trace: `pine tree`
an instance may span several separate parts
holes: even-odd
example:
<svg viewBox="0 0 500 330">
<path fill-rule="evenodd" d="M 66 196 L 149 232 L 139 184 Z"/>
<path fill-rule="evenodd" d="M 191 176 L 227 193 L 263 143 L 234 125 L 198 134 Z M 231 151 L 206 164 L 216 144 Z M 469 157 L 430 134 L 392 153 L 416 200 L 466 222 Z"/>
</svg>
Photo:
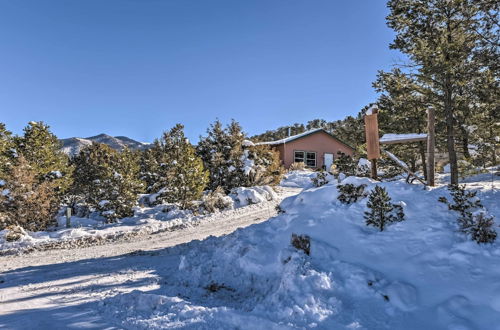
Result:
<svg viewBox="0 0 500 330">
<path fill-rule="evenodd" d="M 233 120 L 231 124 L 224 129 L 221 122 L 217 120 L 207 131 L 207 136 L 200 139 L 197 149 L 197 153 L 202 159 L 210 177 L 208 188 L 214 190 L 221 186 L 227 194 L 233 188 L 243 186 L 245 181 L 245 174 L 243 168 L 243 154 L 242 143 L 245 137 L 239 124 Z"/>
<path fill-rule="evenodd" d="M 385 188 L 376 185 L 374 190 L 370 193 L 368 202 L 367 203 L 367 207 L 371 209 L 369 212 L 366 212 L 364 217 L 367 225 L 375 226 L 381 230 L 382 232 L 390 223 L 404 221 L 404 214 L 402 206 L 393 204 L 391 203 L 391 199 Z"/>
<path fill-rule="evenodd" d="M 347 176 L 352 176 L 356 175 L 357 164 L 356 163 L 351 156 L 347 155 L 341 151 L 337 152 L 337 157 L 334 162 L 335 167 L 337 173 L 342 173 L 346 175 Z"/>
<path fill-rule="evenodd" d="M 380 134 L 391 133 L 426 133 L 427 119 L 426 110 L 428 106 L 426 97 L 421 93 L 418 85 L 409 74 L 403 73 L 398 67 L 389 72 L 379 72 L 376 82 L 373 84 L 377 92 L 381 92 L 382 94 L 377 102 L 379 109 L 378 117 Z M 417 172 L 417 163 L 419 156 L 422 163 L 422 170 L 426 178 L 426 146 L 424 142 L 417 142 L 409 144 L 398 144 L 386 146 L 388 150 L 398 155 L 398 157 L 408 164 L 413 172 Z"/>
<path fill-rule="evenodd" d="M 494 242 L 497 236 L 496 232 L 493 228 L 494 224 L 493 217 L 488 215 L 484 212 L 479 212 L 473 215 L 473 220 L 471 225 L 468 231 L 471 235 L 472 239 L 476 241 L 478 244 L 483 243 L 490 243 Z"/>
<path fill-rule="evenodd" d="M 41 182 L 47 180 L 52 181 L 57 192 L 62 196 L 67 190 L 71 184 L 71 177 L 72 169 L 69 165 L 69 157 L 60 150 L 61 144 L 57 138 L 50 130 L 49 126 L 41 122 L 30 122 L 24 129 L 24 136 L 15 138 L 16 150 L 18 153 L 23 155 L 25 159 L 29 162 L 36 174 L 37 179 Z"/>
<path fill-rule="evenodd" d="M 0 230 L 4 229 L 9 226 L 18 225 L 29 231 L 34 231 L 45 230 L 50 226 L 55 224 L 55 217 L 57 213 L 59 204 L 57 196 L 54 189 L 54 182 L 38 180 L 37 176 L 38 172 L 21 154 L 17 159 L 16 163 L 9 170 L 8 179 L 2 188 L 9 192 L 6 194 L 0 194 Z"/>
<path fill-rule="evenodd" d="M 458 184 L 458 166 L 455 142 L 457 135 L 462 134 L 462 140 L 467 141 L 466 132 L 463 128 L 471 114 L 471 106 L 476 101 L 465 93 L 463 86 L 469 85 L 468 90 L 472 90 L 471 85 L 481 81 L 481 77 L 492 67 L 498 81 L 498 62 L 494 58 L 498 59 L 498 25 L 491 16 L 498 18 L 498 2 L 486 0 L 389 0 L 388 5 L 390 13 L 387 19 L 388 24 L 397 34 L 390 47 L 399 50 L 409 58 L 408 66 L 413 68 L 411 75 L 416 87 L 415 92 L 422 94 L 427 104 L 433 106 L 437 112 L 437 132 L 443 122 L 446 133 L 446 147 L 448 152 L 451 170 L 450 184 Z"/>
<path fill-rule="evenodd" d="M 0 180 L 5 180 L 10 167 L 12 165 L 14 153 L 13 151 L 14 145 L 12 136 L 10 131 L 8 131 L 3 123 L 0 123 Z"/>
<path fill-rule="evenodd" d="M 160 181 L 160 176 L 159 171 L 160 165 L 158 159 L 161 158 L 156 155 L 162 151 L 159 151 L 158 141 L 155 142 L 151 148 L 144 150 L 140 152 L 139 165 L 139 178 L 143 183 L 144 188 L 144 192 L 149 194 L 158 191 L 159 189 L 155 190 L 156 183 Z"/>
<path fill-rule="evenodd" d="M 164 133 L 163 138 L 157 142 L 157 146 L 162 150 L 161 154 L 160 165 L 158 171 L 159 180 L 153 185 L 160 192 L 156 198 L 158 202 L 178 203 L 183 208 L 188 207 L 192 201 L 199 199 L 208 182 L 208 172 L 204 169 L 202 160 L 197 156 L 194 148 L 187 139 L 184 134 L 182 125 L 178 124 L 169 131 Z"/>
<path fill-rule="evenodd" d="M 464 217 L 470 218 L 473 210 L 483 207 L 480 200 L 477 196 L 477 191 L 466 190 L 466 185 L 449 185 L 448 188 L 449 189 L 453 199 L 453 203 L 448 202 L 448 201 L 445 197 L 441 197 L 437 200 L 448 205 L 449 210 L 453 210 L 459 212 L 461 217 L 466 218 Z"/>
<path fill-rule="evenodd" d="M 368 194 L 365 192 L 366 184 L 362 184 L 357 186 L 353 184 L 345 184 L 343 185 L 338 185 L 337 188 L 339 194 L 337 198 L 341 203 L 346 204 L 351 204 L 356 202 L 361 199 L 365 198 Z"/>
<path fill-rule="evenodd" d="M 244 179 L 245 181 L 243 186 L 274 185 L 276 185 L 280 183 L 284 173 L 279 156 L 279 153 L 267 145 L 257 145 L 246 147 L 243 152 L 243 171 L 245 175 Z"/>
<path fill-rule="evenodd" d="M 85 148 L 74 158 L 73 162 L 75 167 L 72 193 L 81 196 L 83 202 L 99 212 L 111 222 L 117 219 L 134 215 L 132 208 L 136 203 L 137 199 L 137 194 L 141 187 L 140 183 L 137 179 L 138 175 L 139 166 L 134 155 L 126 149 L 121 153 L 104 144 L 95 143 Z"/>
</svg>

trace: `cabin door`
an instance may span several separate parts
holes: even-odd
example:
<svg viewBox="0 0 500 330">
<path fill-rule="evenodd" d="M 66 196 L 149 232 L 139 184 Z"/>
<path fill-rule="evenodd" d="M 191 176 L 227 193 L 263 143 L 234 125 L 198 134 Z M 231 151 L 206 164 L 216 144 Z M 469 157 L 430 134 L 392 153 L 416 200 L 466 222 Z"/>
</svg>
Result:
<svg viewBox="0 0 500 330">
<path fill-rule="evenodd" d="M 324 156 L 324 163 L 326 171 L 330 171 L 330 169 L 333 164 L 334 159 L 334 155 L 331 153 L 325 153 Z"/>
</svg>

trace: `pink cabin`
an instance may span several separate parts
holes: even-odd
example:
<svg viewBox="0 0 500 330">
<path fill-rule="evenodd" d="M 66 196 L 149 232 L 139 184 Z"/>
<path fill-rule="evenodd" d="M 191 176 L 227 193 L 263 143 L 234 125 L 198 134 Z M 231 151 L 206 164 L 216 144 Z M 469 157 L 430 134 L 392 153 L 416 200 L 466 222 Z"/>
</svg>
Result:
<svg viewBox="0 0 500 330">
<path fill-rule="evenodd" d="M 323 129 L 319 128 L 279 140 L 270 142 L 262 142 L 256 144 L 264 144 L 269 145 L 279 151 L 280 158 L 285 168 L 289 168 L 293 162 L 303 162 L 307 167 L 315 169 L 321 168 L 325 169 L 329 169 L 337 157 L 339 152 L 352 156 L 354 152 L 354 149 Z"/>
</svg>

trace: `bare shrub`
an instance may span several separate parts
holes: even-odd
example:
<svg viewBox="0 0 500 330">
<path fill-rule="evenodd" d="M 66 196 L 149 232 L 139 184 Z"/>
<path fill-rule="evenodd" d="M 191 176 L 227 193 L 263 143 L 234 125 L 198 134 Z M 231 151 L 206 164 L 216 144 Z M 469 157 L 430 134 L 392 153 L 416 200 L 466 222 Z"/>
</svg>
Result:
<svg viewBox="0 0 500 330">
<path fill-rule="evenodd" d="M 204 209 L 210 213 L 230 208 L 233 206 L 233 200 L 228 196 L 224 192 L 223 187 L 219 187 L 215 190 L 210 192 L 202 196 L 201 205 Z"/>
<path fill-rule="evenodd" d="M 303 170 L 305 169 L 305 165 L 304 162 L 295 162 L 291 164 L 289 169 L 292 171 L 295 170 Z"/>
</svg>

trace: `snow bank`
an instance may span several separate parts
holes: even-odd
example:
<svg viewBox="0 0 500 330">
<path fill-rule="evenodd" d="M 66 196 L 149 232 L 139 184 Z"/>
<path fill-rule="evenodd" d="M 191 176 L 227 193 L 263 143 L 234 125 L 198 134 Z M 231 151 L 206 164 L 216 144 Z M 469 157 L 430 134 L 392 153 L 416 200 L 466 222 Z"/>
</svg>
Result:
<svg viewBox="0 0 500 330">
<path fill-rule="evenodd" d="M 256 186 L 258 187 L 251 187 L 249 188 L 241 187 L 234 189 L 230 195 L 240 207 L 245 206 L 251 204 L 257 204 L 263 202 L 277 199 L 277 195 L 271 187 L 267 186 L 260 186 L 262 187 Z"/>
<path fill-rule="evenodd" d="M 112 240 L 125 235 L 131 236 L 148 234 L 184 226 L 191 226 L 205 219 L 210 219 L 210 214 L 195 216 L 191 210 L 183 210 L 173 204 L 162 204 L 151 207 L 134 207 L 134 217 L 120 219 L 117 223 L 106 224 L 104 217 L 98 216 L 89 218 L 71 217 L 71 228 L 66 228 L 66 216 L 57 217 L 57 227 L 52 231 L 28 232 L 19 240 L 10 242 L 6 240 L 7 230 L 0 231 L 0 253 L 13 252 L 20 249 L 24 249 L 41 245 L 53 244 L 88 239 L 105 240 Z M 270 186 L 258 186 L 246 188 L 236 188 L 227 198 L 235 202 L 235 207 L 244 207 L 248 205 L 278 200 L 278 196 Z M 142 195 L 141 199 L 155 200 L 158 194 Z M 110 201 L 104 200 L 99 203 L 100 207 L 106 205 Z"/>
<path fill-rule="evenodd" d="M 304 188 L 309 188 L 313 186 L 312 182 L 312 178 L 316 177 L 317 173 L 312 171 L 304 170 L 295 170 L 287 173 L 281 181 L 280 185 L 285 187 Z"/>
<path fill-rule="evenodd" d="M 154 269 L 166 281 L 154 294 L 135 292 L 116 296 L 103 302 L 100 311 L 124 327 L 158 329 L 170 326 L 201 328 L 258 328 L 383 329 L 500 329 L 500 244 L 479 245 L 457 231 L 456 213 L 437 201 L 438 197 L 450 195 L 444 186 L 425 191 L 421 186 L 396 182 L 378 183 L 368 178 L 347 177 L 341 183 L 366 184 L 370 190 L 377 184 L 387 188 L 393 202 L 404 206 L 406 221 L 390 225 L 383 233 L 365 225 L 363 219 L 367 198 L 351 205 L 343 205 L 337 199 L 337 187 L 333 184 L 307 190 L 282 202 L 284 213 L 266 222 L 239 230 L 227 236 L 197 241 L 170 249 L 162 267 Z M 485 181 L 473 183 L 486 208 L 498 218 L 500 214 L 499 193 Z M 307 235 L 311 238 L 311 256 L 291 248 L 290 239 L 293 233 Z"/>
</svg>

